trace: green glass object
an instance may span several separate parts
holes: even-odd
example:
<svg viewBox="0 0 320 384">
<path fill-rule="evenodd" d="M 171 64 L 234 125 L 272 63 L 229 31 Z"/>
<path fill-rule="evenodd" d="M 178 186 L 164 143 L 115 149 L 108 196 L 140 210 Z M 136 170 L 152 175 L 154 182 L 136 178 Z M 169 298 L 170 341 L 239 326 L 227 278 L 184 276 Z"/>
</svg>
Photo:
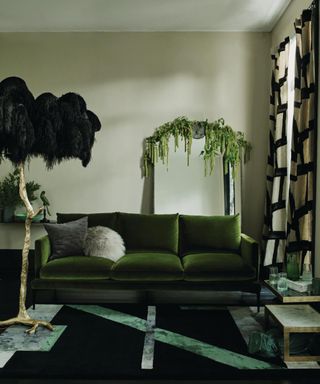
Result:
<svg viewBox="0 0 320 384">
<path fill-rule="evenodd" d="M 280 349 L 277 340 L 274 335 L 270 331 L 266 333 L 258 331 L 250 333 L 250 336 L 248 346 L 248 350 L 250 354 L 255 354 L 267 358 L 272 358 L 280 355 Z"/>
<path fill-rule="evenodd" d="M 295 281 L 299 280 L 300 276 L 300 259 L 298 251 L 293 253 L 288 253 L 287 256 L 287 275 L 288 279 Z"/>
</svg>

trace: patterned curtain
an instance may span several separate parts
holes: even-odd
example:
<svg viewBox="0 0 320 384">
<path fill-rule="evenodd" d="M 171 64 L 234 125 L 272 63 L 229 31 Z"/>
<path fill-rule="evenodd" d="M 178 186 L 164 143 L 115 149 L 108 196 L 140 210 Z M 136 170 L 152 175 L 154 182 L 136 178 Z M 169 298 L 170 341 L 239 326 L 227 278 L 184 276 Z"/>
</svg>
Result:
<svg viewBox="0 0 320 384">
<path fill-rule="evenodd" d="M 305 262 L 310 262 L 311 253 L 313 246 L 313 226 L 314 214 L 313 210 L 314 190 L 315 133 L 315 62 L 314 58 L 313 35 L 314 24 L 312 21 L 314 12 L 310 9 L 303 11 L 301 18 L 295 20 L 296 46 L 295 82 L 294 105 L 294 119 L 293 124 L 291 162 L 289 210 L 288 219 L 288 251 L 301 251 L 302 260 L 305 259 Z"/>
<path fill-rule="evenodd" d="M 288 72 L 289 50 L 289 38 L 286 38 L 280 45 L 276 54 L 271 56 L 273 65 L 272 74 L 270 102 L 270 118 L 269 147 L 267 169 L 267 185 L 264 224 L 263 234 L 265 258 L 263 263 L 267 265 L 282 261 L 285 253 L 287 234 L 288 183 L 287 177 L 288 173 L 287 128 L 288 92 Z"/>
</svg>

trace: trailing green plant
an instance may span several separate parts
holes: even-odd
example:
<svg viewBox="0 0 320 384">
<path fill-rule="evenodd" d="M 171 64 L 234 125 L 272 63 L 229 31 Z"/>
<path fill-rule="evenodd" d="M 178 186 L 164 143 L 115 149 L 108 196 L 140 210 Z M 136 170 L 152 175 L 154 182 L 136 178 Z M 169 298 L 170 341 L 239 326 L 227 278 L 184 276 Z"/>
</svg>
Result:
<svg viewBox="0 0 320 384">
<path fill-rule="evenodd" d="M 234 170 L 240 162 L 243 155 L 245 163 L 249 158 L 251 149 L 251 145 L 244 137 L 244 133 L 235 131 L 229 126 L 225 124 L 224 119 L 221 118 L 213 122 L 203 121 L 192 121 L 184 117 L 178 117 L 171 122 L 167 122 L 156 129 L 153 135 L 145 139 L 144 152 L 143 158 L 144 162 L 144 176 L 148 177 L 150 173 L 150 168 L 160 160 L 168 167 L 169 157 L 169 143 L 170 137 L 174 137 L 174 149 L 176 150 L 179 146 L 180 139 L 182 139 L 187 157 L 187 164 L 188 166 L 191 152 L 194 127 L 201 125 L 204 130 L 205 142 L 203 150 L 201 154 L 204 160 L 205 168 L 205 175 L 210 174 L 214 171 L 215 159 L 217 155 L 222 155 L 224 159 L 224 164 L 225 172 L 227 172 L 229 164 Z"/>
<path fill-rule="evenodd" d="M 0 207 L 4 208 L 5 207 L 15 207 L 21 204 L 21 199 L 19 193 L 19 171 L 20 170 L 16 169 L 4 178 L 0 183 Z M 42 187 L 38 184 L 33 181 L 26 182 L 26 188 L 29 198 L 31 202 L 37 200 L 36 192 Z"/>
</svg>

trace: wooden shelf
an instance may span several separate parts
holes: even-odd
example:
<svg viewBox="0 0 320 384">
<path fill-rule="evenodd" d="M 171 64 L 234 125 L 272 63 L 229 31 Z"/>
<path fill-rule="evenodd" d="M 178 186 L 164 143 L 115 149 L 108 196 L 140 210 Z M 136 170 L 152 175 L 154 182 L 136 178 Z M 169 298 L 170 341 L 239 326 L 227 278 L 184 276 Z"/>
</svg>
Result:
<svg viewBox="0 0 320 384">
<path fill-rule="evenodd" d="M 23 221 L 14 221 L 10 222 L 0 222 L 0 224 L 10 225 L 11 224 L 25 224 L 25 222 Z M 32 225 L 41 225 L 45 223 L 41 222 L 38 222 L 38 221 L 36 222 L 32 222 Z M 51 221 L 46 223 L 52 224 L 56 224 L 58 222 L 54 221 Z"/>
</svg>

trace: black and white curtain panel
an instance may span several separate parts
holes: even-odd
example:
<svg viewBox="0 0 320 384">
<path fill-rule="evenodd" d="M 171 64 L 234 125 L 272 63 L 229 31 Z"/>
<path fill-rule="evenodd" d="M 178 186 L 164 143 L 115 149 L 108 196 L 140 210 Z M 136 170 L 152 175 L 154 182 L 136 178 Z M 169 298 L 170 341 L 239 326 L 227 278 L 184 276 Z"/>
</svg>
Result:
<svg viewBox="0 0 320 384">
<path fill-rule="evenodd" d="M 269 148 L 267 174 L 267 188 L 263 234 L 264 244 L 264 266 L 284 262 L 286 250 L 300 252 L 302 261 L 309 263 L 313 248 L 314 208 L 314 173 L 315 151 L 315 132 L 316 128 L 315 113 L 315 65 L 314 42 L 314 25 L 313 18 L 316 11 L 312 8 L 304 11 L 299 19 L 295 23 L 295 39 L 296 43 L 295 62 L 289 64 L 295 66 L 294 85 L 294 94 L 292 98 L 293 118 L 288 120 L 288 63 L 290 41 L 288 37 L 280 46 L 277 55 L 273 56 L 273 67 L 270 104 L 270 121 Z"/>
<path fill-rule="evenodd" d="M 315 66 L 313 40 L 313 10 L 304 10 L 301 17 L 295 21 L 296 45 L 295 81 L 294 104 L 293 134 L 292 139 L 289 210 L 288 221 L 288 250 L 301 252 L 302 259 L 309 258 L 304 262 L 310 262 L 311 253 L 313 246 L 313 228 L 314 212 L 313 208 L 314 202 L 314 171 L 315 149 Z"/>
<path fill-rule="evenodd" d="M 282 261 L 285 252 L 287 233 L 288 180 L 287 131 L 288 91 L 288 71 L 289 49 L 289 38 L 286 38 L 280 45 L 276 53 L 272 57 L 272 74 L 270 104 L 270 120 L 269 143 L 267 170 L 267 183 L 265 211 L 263 237 L 265 244 L 265 257 L 264 264 L 267 265 Z"/>
</svg>

